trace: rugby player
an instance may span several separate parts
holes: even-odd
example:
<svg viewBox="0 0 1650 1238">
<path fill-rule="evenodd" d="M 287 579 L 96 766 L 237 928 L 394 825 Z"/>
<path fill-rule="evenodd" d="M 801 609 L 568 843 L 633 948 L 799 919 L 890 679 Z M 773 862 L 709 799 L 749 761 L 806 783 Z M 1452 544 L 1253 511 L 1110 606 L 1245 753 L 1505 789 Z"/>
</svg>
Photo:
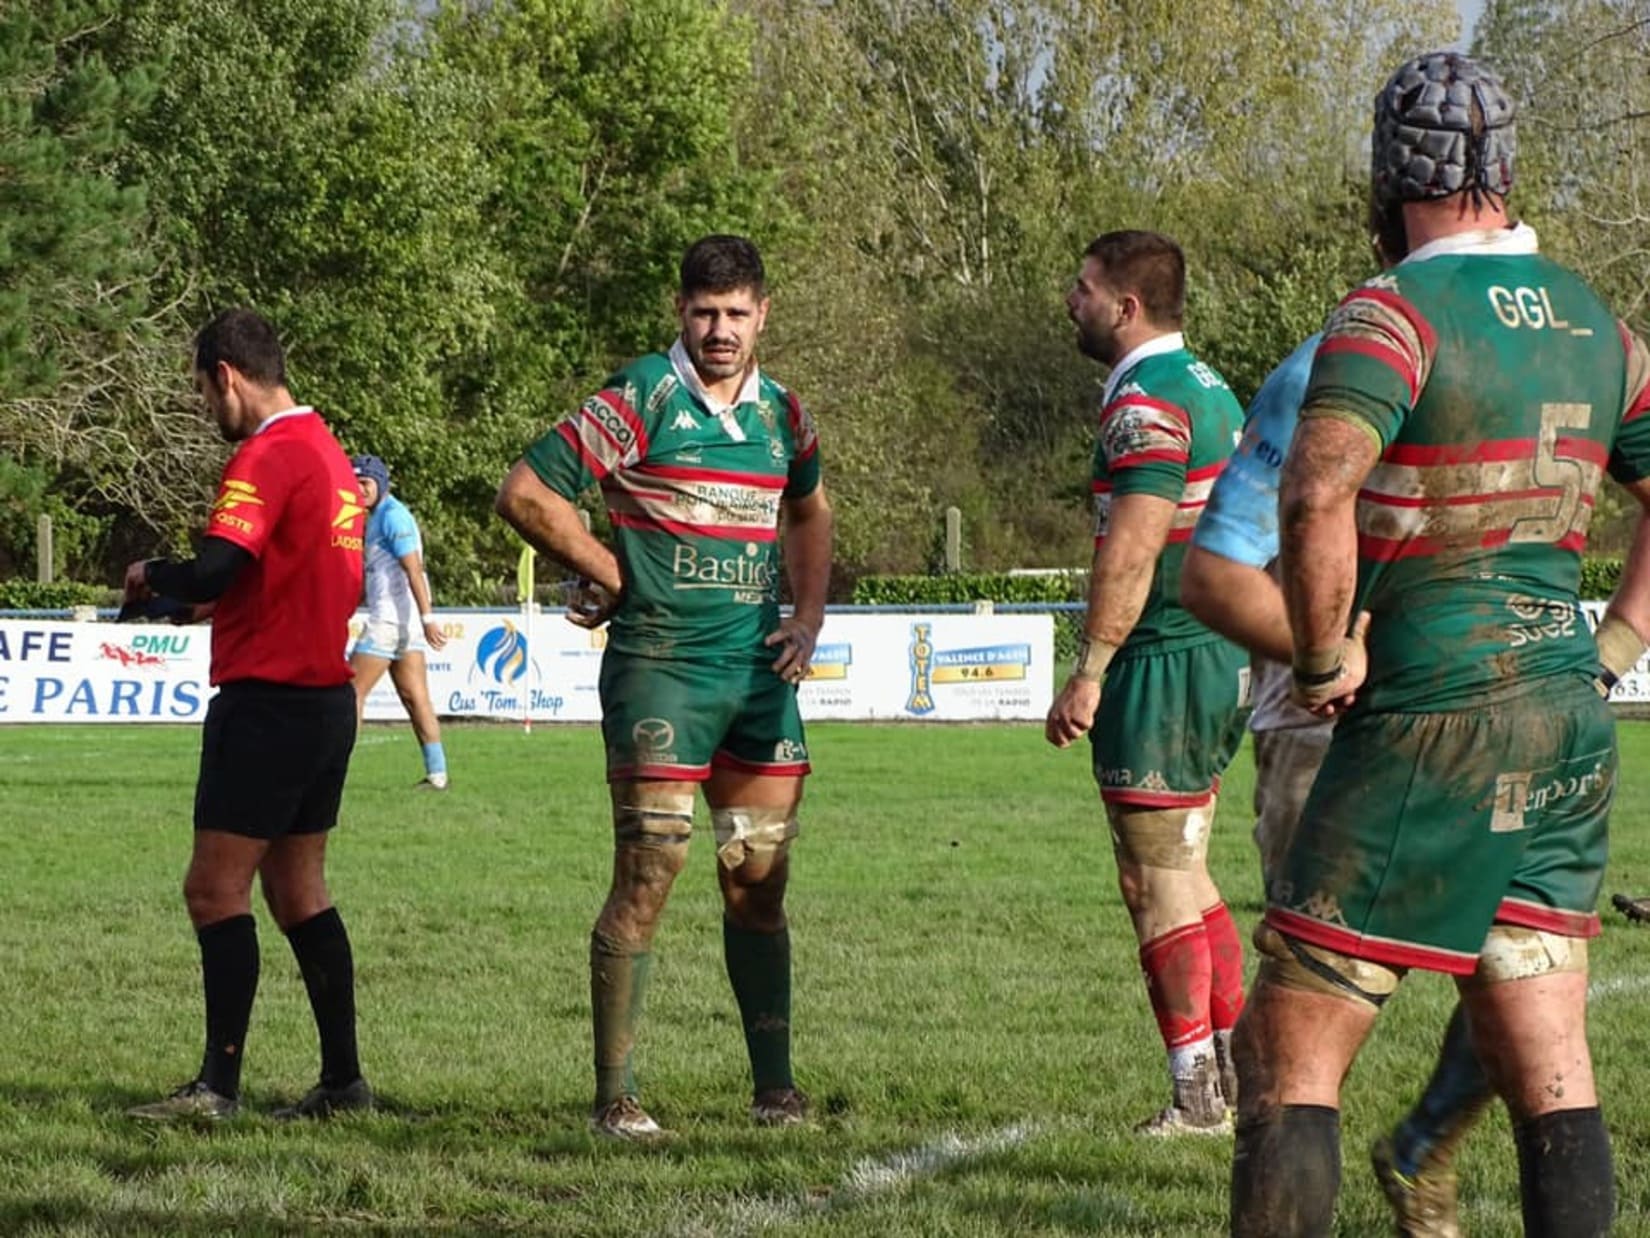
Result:
<svg viewBox="0 0 1650 1238">
<path fill-rule="evenodd" d="M 351 654 L 358 724 L 369 693 L 387 669 L 420 744 L 426 773 L 417 787 L 442 792 L 448 788 L 448 775 L 439 722 L 429 697 L 425 649 L 441 650 L 447 642 L 436 617 L 424 565 L 419 527 L 407 507 L 392 494 L 388 466 L 377 456 L 359 455 L 351 461 L 364 504 L 368 509 L 364 553 L 366 624 Z"/>
<path fill-rule="evenodd" d="M 1479 1059 L 1513 1116 L 1527 1235 L 1602 1235 L 1614 1214 L 1611 1158 L 1585 1038 L 1586 940 L 1593 935 L 1617 760 L 1613 718 L 1598 688 L 1641 656 L 1650 618 L 1650 353 L 1574 274 L 1540 254 L 1534 232 L 1507 214 L 1514 150 L 1513 105 L 1494 74 L 1465 55 L 1438 51 L 1404 63 L 1375 97 L 1371 218 L 1384 247 L 1404 260 L 1351 293 L 1327 322 L 1280 484 L 1281 557 L 1296 702 L 1339 722 L 1268 901 L 1261 970 L 1237 1032 L 1240 1107 L 1231 1201 L 1233 1235 L 1327 1235 L 1339 1182 L 1339 1088 L 1382 1003 L 1411 966 L 1455 975 Z M 1580 556 L 1597 489 L 1606 466 L 1644 508 L 1619 588 L 1593 642 L 1578 607 Z M 1359 611 L 1371 612 L 1367 641 L 1349 632 Z"/>
<path fill-rule="evenodd" d="M 1091 731 L 1093 766 L 1110 829 L 1122 896 L 1131 916 L 1152 1006 L 1167 1051 L 1172 1091 L 1171 1104 L 1135 1127 L 1146 1135 L 1229 1134 L 1228 1099 L 1236 1082 L 1229 1065 L 1230 1033 L 1243 1004 L 1242 947 L 1235 926 L 1206 865 L 1219 781 L 1241 738 L 1239 695 L 1243 652 L 1199 623 L 1179 602 L 1179 571 L 1192 528 L 1239 435 L 1243 410 L 1221 376 L 1187 350 L 1181 333 L 1185 283 L 1184 255 L 1171 239 L 1146 231 L 1116 231 L 1092 241 L 1066 303 L 1082 353 L 1112 368 L 1103 392 L 1093 470 L 1095 546 L 1085 626 L 1073 672 L 1046 716 L 1046 738 L 1061 749 Z"/>
<path fill-rule="evenodd" d="M 249 896 L 255 875 L 302 972 L 320 1038 L 321 1081 L 281 1117 L 321 1117 L 374 1103 L 358 1061 L 352 948 L 325 881 L 327 835 L 335 824 L 357 724 L 350 668 L 343 655 L 361 582 L 364 514 L 349 461 L 314 408 L 298 405 L 288 390 L 282 349 L 270 324 L 248 309 L 223 312 L 202 329 L 195 342 L 194 383 L 225 439 L 238 445 L 224 471 L 197 558 L 185 561 L 147 560 L 129 565 L 124 586 L 132 601 L 158 595 L 193 604 L 214 602 L 209 680 L 218 689 L 206 716 L 195 802 L 193 852 L 182 892 L 200 947 L 206 1018 L 206 1049 L 196 1077 L 164 1100 L 130 1109 L 132 1117 L 158 1121 L 223 1119 L 236 1113 L 248 1026 L 259 975 L 259 945 Z"/>
<path fill-rule="evenodd" d="M 670 349 L 635 360 L 528 449 L 499 490 L 497 510 L 526 540 L 588 580 L 587 596 L 568 615 L 587 627 L 611 620 L 599 682 L 615 844 L 612 884 L 590 942 L 596 1085 L 591 1127 L 602 1136 L 646 1141 L 663 1132 L 641 1104 L 631 1062 L 656 925 L 688 851 L 697 785 L 703 785 L 715 836 L 727 969 L 740 1013 L 753 1077 L 752 1117 L 761 1125 L 793 1125 L 805 1120 L 806 1100 L 793 1078 L 790 1054 L 791 948 L 783 899 L 808 755 L 795 688 L 807 673 L 823 617 L 831 554 L 832 515 L 821 480 L 815 427 L 795 396 L 757 367 L 755 350 L 769 310 L 762 259 L 749 239 L 716 234 L 693 243 L 682 260 L 677 301 L 680 335 Z M 584 530 L 572 500 L 599 482 L 615 532 L 612 550 Z M 779 614 L 780 540 L 795 605 L 791 616 Z"/>
<path fill-rule="evenodd" d="M 1255 753 L 1254 831 L 1265 887 L 1270 893 L 1331 736 L 1334 721 L 1320 718 L 1289 700 L 1292 641 L 1282 592 L 1276 578 L 1278 485 L 1283 458 L 1294 433 L 1320 335 L 1313 334 L 1267 377 L 1249 407 L 1242 441 L 1216 484 L 1196 527 L 1182 572 L 1181 599 L 1199 619 L 1251 652 L 1252 711 L 1249 723 Z M 1376 1175 L 1396 1215 L 1399 1233 L 1407 1238 L 1454 1238 L 1459 1232 L 1454 1148 L 1494 1095 L 1472 1048 L 1460 1006 L 1449 1023 L 1437 1067 L 1420 1101 L 1393 1132 L 1377 1141 L 1372 1153 Z"/>
</svg>

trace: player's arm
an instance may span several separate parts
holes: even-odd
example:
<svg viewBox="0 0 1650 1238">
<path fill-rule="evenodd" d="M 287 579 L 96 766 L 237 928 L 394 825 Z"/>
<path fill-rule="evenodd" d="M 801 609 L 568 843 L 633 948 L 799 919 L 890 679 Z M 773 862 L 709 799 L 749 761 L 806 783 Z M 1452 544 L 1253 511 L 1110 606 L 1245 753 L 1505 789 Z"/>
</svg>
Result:
<svg viewBox="0 0 1650 1238">
<path fill-rule="evenodd" d="M 1265 569 L 1233 560 L 1195 544 L 1189 550 L 1180 574 L 1180 599 L 1189 611 L 1209 628 L 1258 656 L 1285 663 L 1291 660 L 1293 645 L 1282 588 Z"/>
<path fill-rule="evenodd" d="M 1627 396 L 1620 429 L 1609 460 L 1612 474 L 1633 496 L 1641 508 L 1633 539 L 1623 565 L 1622 575 L 1595 634 L 1600 656 L 1599 686 L 1605 694 L 1636 664 L 1650 639 L 1650 348 L 1622 323 L 1620 328 L 1627 357 Z"/>
<path fill-rule="evenodd" d="M 1126 641 L 1144 609 L 1159 556 L 1166 544 L 1177 506 L 1174 502 L 1147 492 L 1116 495 L 1111 502 L 1106 536 L 1097 544 L 1093 558 L 1083 636 L 1076 666 L 1047 716 L 1044 734 L 1051 744 L 1063 749 L 1091 728 L 1099 702 L 1101 678 L 1112 654 Z"/>
<path fill-rule="evenodd" d="M 585 528 L 574 503 L 545 484 L 531 464 L 524 460 L 517 462 L 504 481 L 496 497 L 495 510 L 527 543 L 601 588 L 616 603 L 623 590 L 623 577 L 617 557 Z"/>
<path fill-rule="evenodd" d="M 203 539 L 198 555 L 188 560 L 153 559 L 134 562 L 127 569 L 125 580 L 125 595 L 128 600 L 141 600 L 153 594 L 191 603 L 213 602 L 229 589 L 240 572 L 253 558 L 252 553 L 243 547 L 220 537 L 208 536 Z"/>
<path fill-rule="evenodd" d="M 1363 678 L 1361 635 L 1365 617 L 1351 640 L 1348 635 L 1357 577 L 1356 503 L 1358 491 L 1377 460 L 1381 442 L 1372 428 L 1356 416 L 1318 407 L 1304 415 L 1284 463 L 1279 498 L 1282 588 L 1291 630 L 1296 700 L 1329 717 L 1345 709 Z"/>
<path fill-rule="evenodd" d="M 420 549 L 399 556 L 399 563 L 406 575 L 426 639 L 433 650 L 445 647 L 446 639 L 433 613 L 433 602 Z"/>
<path fill-rule="evenodd" d="M 784 526 L 783 554 L 793 600 L 792 613 L 782 619 L 777 629 L 765 638 L 765 645 L 780 646 L 779 656 L 773 664 L 774 673 L 796 682 L 806 675 L 823 622 L 832 558 L 833 514 L 822 482 L 804 496 L 783 498 Z"/>
</svg>

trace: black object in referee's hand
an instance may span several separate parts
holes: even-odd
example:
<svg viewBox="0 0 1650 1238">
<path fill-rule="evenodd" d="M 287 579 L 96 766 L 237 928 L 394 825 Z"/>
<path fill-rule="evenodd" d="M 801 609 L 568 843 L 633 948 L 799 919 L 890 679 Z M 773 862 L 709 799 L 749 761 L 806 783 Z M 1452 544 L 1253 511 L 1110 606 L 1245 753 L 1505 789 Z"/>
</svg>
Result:
<svg viewBox="0 0 1650 1238">
<path fill-rule="evenodd" d="M 123 603 L 116 617 L 116 623 L 139 622 L 155 622 L 185 623 L 192 621 L 194 607 L 190 603 L 157 595 L 152 595 L 143 599 L 129 599 Z"/>
</svg>

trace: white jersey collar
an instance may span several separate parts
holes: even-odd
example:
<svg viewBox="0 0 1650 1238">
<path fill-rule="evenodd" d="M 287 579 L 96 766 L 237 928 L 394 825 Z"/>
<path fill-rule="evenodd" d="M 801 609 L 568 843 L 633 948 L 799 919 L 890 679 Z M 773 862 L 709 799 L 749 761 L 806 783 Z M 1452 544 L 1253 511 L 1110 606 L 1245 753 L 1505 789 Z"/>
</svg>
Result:
<svg viewBox="0 0 1650 1238">
<path fill-rule="evenodd" d="M 262 433 L 277 422 L 294 417 L 315 412 L 312 406 L 294 406 L 271 415 L 262 422 L 253 432 L 254 437 Z"/>
<path fill-rule="evenodd" d="M 1412 264 L 1443 256 L 1510 256 L 1531 255 L 1539 252 L 1537 233 L 1529 224 L 1519 223 L 1509 228 L 1484 229 L 1452 234 L 1432 241 L 1407 255 L 1400 265 Z"/>
<path fill-rule="evenodd" d="M 669 358 L 678 377 L 711 413 L 719 417 L 724 417 L 740 404 L 758 401 L 760 393 L 760 370 L 753 362 L 734 401 L 727 403 L 708 392 L 679 335 L 669 349 Z"/>
<path fill-rule="evenodd" d="M 1172 332 L 1157 336 L 1135 347 L 1113 367 L 1104 386 L 1101 403 L 1102 409 L 1110 404 L 1117 388 L 1122 382 L 1127 373 L 1140 363 L 1151 357 L 1184 349 L 1184 340 L 1182 332 Z"/>
</svg>

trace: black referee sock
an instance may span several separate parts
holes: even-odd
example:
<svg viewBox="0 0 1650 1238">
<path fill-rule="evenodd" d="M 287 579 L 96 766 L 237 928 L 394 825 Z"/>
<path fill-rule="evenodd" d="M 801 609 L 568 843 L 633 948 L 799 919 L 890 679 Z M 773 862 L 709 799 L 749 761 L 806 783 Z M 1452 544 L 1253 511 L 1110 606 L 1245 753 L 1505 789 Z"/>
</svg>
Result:
<svg viewBox="0 0 1650 1238">
<path fill-rule="evenodd" d="M 1614 1190 L 1611 1151 L 1600 1109 L 1596 1107 L 1550 1112 L 1516 1124 L 1514 1137 L 1518 1148 L 1524 1229 L 1529 1238 L 1592 1238 L 1609 1233 L 1614 1213 Z"/>
<path fill-rule="evenodd" d="M 196 931 L 201 953 L 205 1006 L 206 1048 L 198 1077 L 216 1093 L 229 1098 L 237 1098 L 246 1035 L 259 977 L 260 961 L 255 919 L 248 913 L 209 924 Z"/>
<path fill-rule="evenodd" d="M 321 1050 L 321 1083 L 328 1087 L 343 1087 L 361 1077 L 357 1046 L 353 956 L 345 926 L 335 907 L 324 911 L 285 931 L 303 977 L 318 1031 Z"/>
</svg>

